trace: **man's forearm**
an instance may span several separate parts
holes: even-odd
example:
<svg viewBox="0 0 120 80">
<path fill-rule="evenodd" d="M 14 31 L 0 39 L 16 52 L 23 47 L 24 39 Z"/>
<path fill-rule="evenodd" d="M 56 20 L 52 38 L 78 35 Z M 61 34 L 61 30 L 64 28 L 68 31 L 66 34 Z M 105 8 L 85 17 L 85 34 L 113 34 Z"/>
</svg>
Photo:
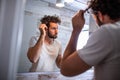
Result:
<svg viewBox="0 0 120 80">
<path fill-rule="evenodd" d="M 44 38 L 45 37 L 41 36 L 40 37 L 34 47 L 29 48 L 28 52 L 28 56 L 29 60 L 33 63 L 36 63 L 39 58 L 41 50 L 42 44 L 43 46 Z"/>
<path fill-rule="evenodd" d="M 71 54 L 75 51 L 76 51 L 77 42 L 79 35 L 80 32 L 74 31 L 73 31 L 71 35 L 70 41 L 69 42 L 66 48 L 64 53 L 63 60 L 64 60 Z"/>
<path fill-rule="evenodd" d="M 59 54 L 56 60 L 56 64 L 59 69 L 61 65 L 62 56 L 60 55 Z"/>
</svg>

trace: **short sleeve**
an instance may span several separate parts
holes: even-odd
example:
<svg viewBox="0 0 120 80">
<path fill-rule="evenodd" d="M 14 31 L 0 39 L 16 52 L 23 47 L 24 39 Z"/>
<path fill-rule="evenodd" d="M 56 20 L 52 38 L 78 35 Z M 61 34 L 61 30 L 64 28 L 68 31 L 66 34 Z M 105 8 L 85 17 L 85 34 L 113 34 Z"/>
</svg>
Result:
<svg viewBox="0 0 120 80">
<path fill-rule="evenodd" d="M 38 39 L 36 36 L 32 36 L 29 43 L 29 47 L 33 47 L 36 43 Z"/>
<path fill-rule="evenodd" d="M 91 34 L 87 42 L 87 43 L 82 49 L 78 50 L 78 55 L 79 53 L 80 58 L 88 64 L 92 66 L 98 64 L 104 60 L 108 54 L 110 54 L 113 48 L 112 41 L 111 37 L 109 36 L 111 36 L 109 32 L 104 28 L 102 28 L 98 30 Z"/>
</svg>

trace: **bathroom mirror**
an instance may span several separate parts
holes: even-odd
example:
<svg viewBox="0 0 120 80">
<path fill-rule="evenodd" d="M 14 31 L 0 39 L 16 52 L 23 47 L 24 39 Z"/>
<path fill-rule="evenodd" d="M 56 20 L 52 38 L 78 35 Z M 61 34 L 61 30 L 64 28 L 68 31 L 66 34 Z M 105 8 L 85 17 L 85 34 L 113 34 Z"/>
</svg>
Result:
<svg viewBox="0 0 120 80">
<path fill-rule="evenodd" d="M 60 16 L 62 22 L 59 26 L 59 31 L 57 40 L 58 39 L 62 44 L 62 52 L 63 52 L 65 48 L 70 37 L 70 36 L 72 29 L 71 20 L 72 16 L 76 13 L 77 10 L 81 9 L 80 7 L 79 9 L 72 7 L 74 6 L 70 6 L 68 5 L 72 5 L 71 3 L 64 3 L 69 6 L 70 7 L 59 8 L 55 6 L 55 1 L 57 0 L 27 0 L 26 3 L 26 4 L 24 12 L 24 24 L 23 31 L 22 42 L 20 54 L 18 69 L 18 73 L 20 73 L 29 72 L 29 68 L 30 68 L 32 64 L 31 63 L 28 59 L 27 56 L 27 52 L 29 45 L 30 38 L 34 35 L 36 35 L 37 29 L 39 28 L 37 28 L 39 24 L 41 17 L 43 17 L 45 15 L 56 15 Z M 86 24 L 88 24 L 88 20 L 90 19 L 86 19 Z M 86 6 L 82 7 L 84 8 L 88 5 L 82 4 Z M 88 30 L 88 27 L 85 28 Z M 80 1 L 85 1 L 83 0 L 82 0 Z M 86 17 L 88 17 L 87 14 Z M 75 7 L 75 4 L 73 4 L 74 5 Z M 77 0 L 79 1 L 81 0 Z"/>
</svg>

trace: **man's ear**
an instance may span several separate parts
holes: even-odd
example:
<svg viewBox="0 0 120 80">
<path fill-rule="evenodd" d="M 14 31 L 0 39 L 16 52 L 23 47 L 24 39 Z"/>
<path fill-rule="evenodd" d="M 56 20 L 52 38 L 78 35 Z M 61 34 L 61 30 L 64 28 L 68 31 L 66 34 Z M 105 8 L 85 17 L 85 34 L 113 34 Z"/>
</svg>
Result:
<svg viewBox="0 0 120 80">
<path fill-rule="evenodd" d="M 100 11 L 98 11 L 98 16 L 101 22 L 105 21 L 104 20 L 104 17 Z"/>
</svg>

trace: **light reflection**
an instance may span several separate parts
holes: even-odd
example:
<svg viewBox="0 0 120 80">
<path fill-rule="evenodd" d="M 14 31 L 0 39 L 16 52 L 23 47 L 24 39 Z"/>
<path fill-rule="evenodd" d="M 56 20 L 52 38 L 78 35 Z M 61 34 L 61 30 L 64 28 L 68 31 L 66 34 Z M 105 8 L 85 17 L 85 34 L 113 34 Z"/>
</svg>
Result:
<svg viewBox="0 0 120 80">
<path fill-rule="evenodd" d="M 83 48 L 83 47 L 87 42 L 89 36 L 88 25 L 85 26 L 87 27 L 84 27 L 79 36 L 77 44 L 77 50 Z"/>
</svg>

